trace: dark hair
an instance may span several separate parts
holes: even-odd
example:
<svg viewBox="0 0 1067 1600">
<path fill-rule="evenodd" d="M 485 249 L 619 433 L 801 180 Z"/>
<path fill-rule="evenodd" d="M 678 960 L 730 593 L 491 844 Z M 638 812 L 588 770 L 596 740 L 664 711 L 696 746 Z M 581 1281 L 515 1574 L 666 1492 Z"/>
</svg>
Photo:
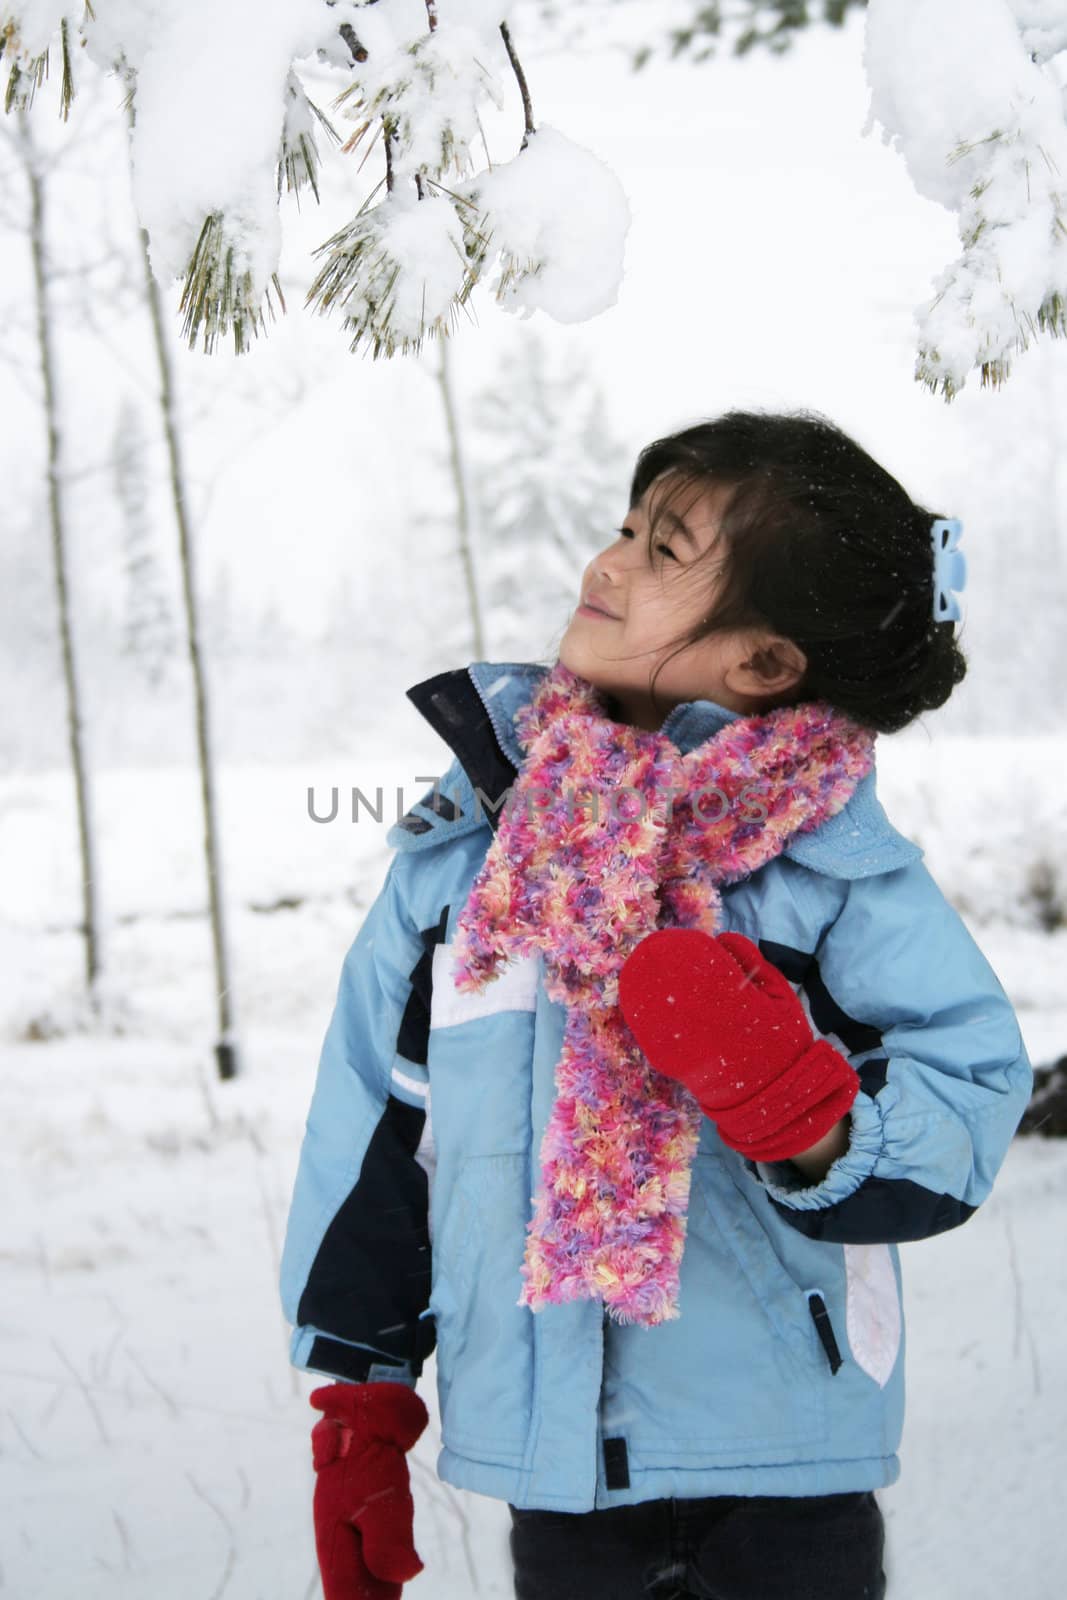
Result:
<svg viewBox="0 0 1067 1600">
<path fill-rule="evenodd" d="M 822 699 L 874 731 L 891 733 L 945 703 L 968 669 L 951 624 L 934 620 L 931 533 L 936 514 L 915 504 L 897 481 L 848 435 L 819 414 L 804 411 L 782 414 L 734 411 L 650 443 L 639 455 L 631 482 L 631 507 L 663 472 L 676 473 L 699 492 L 712 486 L 730 489 L 720 523 L 725 549 L 721 587 L 711 613 L 679 640 L 677 651 L 714 633 L 766 626 L 797 644 L 808 660 L 803 678 L 778 704 Z M 695 565 L 724 555 L 718 540 Z M 652 508 L 653 531 L 668 498 Z M 665 662 L 661 662 L 649 684 L 655 704 L 655 679 Z M 654 561 L 655 537 L 649 539 L 649 561 Z"/>
</svg>

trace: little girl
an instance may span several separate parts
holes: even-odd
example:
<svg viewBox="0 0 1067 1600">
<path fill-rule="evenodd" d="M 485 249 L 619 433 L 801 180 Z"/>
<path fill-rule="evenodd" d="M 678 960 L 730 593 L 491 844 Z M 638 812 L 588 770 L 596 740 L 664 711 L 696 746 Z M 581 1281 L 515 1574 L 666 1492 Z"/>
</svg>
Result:
<svg viewBox="0 0 1067 1600">
<path fill-rule="evenodd" d="M 909 841 L 891 826 L 875 795 L 875 740 L 943 704 L 966 671 L 953 631 L 964 574 L 958 526 L 932 517 L 850 438 L 813 415 L 730 414 L 654 442 L 638 457 L 625 522 L 589 566 L 553 665 L 476 663 L 420 682 L 408 694 L 456 756 L 445 778 L 389 832 L 396 855 L 344 964 L 304 1140 L 281 1272 L 295 1364 L 336 1380 L 314 1391 L 315 1534 L 326 1600 L 394 1600 L 419 1571 L 406 1455 L 428 1420 L 414 1383 L 435 1346 L 443 1481 L 507 1501 L 518 1600 L 875 1600 L 886 1593 L 878 1490 L 898 1478 L 904 1378 L 898 1245 L 960 1226 L 986 1197 L 1028 1100 L 1032 1074 L 1014 1013 L 996 976 Z"/>
</svg>

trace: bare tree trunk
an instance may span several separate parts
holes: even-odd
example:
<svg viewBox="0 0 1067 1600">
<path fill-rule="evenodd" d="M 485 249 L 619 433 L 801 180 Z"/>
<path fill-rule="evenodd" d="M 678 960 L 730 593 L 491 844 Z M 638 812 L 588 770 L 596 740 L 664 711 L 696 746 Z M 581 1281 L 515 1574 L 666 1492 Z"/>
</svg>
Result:
<svg viewBox="0 0 1067 1600">
<path fill-rule="evenodd" d="M 100 971 L 100 945 L 97 910 L 92 809 L 84 747 L 79 683 L 73 636 L 67 566 L 67 542 L 64 486 L 60 466 L 61 441 L 46 249 L 46 188 L 38 163 L 38 152 L 31 134 L 28 112 L 19 110 L 17 146 L 26 170 L 31 203 L 30 242 L 35 292 L 36 326 L 47 436 L 47 493 L 66 698 L 68 742 L 74 779 L 82 877 L 82 924 L 86 977 L 91 1009 L 99 1008 L 95 983 Z"/>
<path fill-rule="evenodd" d="M 160 412 L 168 456 L 170 487 L 179 539 L 187 644 L 195 696 L 196 726 L 204 831 L 204 847 L 217 991 L 219 1037 L 214 1048 L 219 1078 L 232 1079 L 238 1072 L 236 1029 L 230 977 L 230 960 L 225 925 L 223 885 L 215 797 L 209 693 L 201 647 L 193 533 L 187 511 L 187 499 L 174 394 L 173 372 L 159 289 L 151 269 L 146 231 L 139 227 L 146 297 L 150 312 L 160 380 Z M 132 128 L 135 115 L 132 94 L 127 98 L 127 114 Z"/>
<path fill-rule="evenodd" d="M 440 358 L 436 373 L 441 393 L 449 441 L 450 460 L 456 497 L 460 557 L 468 599 L 475 660 L 485 659 L 485 642 L 472 545 L 472 518 L 471 499 L 451 379 L 447 337 L 441 336 L 438 340 Z"/>
</svg>

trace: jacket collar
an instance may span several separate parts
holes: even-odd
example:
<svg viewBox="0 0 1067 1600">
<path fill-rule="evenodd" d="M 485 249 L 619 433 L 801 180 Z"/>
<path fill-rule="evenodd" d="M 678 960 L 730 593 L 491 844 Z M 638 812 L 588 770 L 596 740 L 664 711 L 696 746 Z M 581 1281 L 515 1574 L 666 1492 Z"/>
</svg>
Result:
<svg viewBox="0 0 1067 1600">
<path fill-rule="evenodd" d="M 544 664 L 478 661 L 465 668 L 449 670 L 414 685 L 406 694 L 456 755 L 472 786 L 495 804 L 509 787 L 524 756 L 515 735 L 514 716 L 549 670 Z M 797 833 L 781 853 L 813 870 L 837 877 L 860 878 L 890 870 L 921 858 L 923 850 L 892 827 L 876 795 L 876 774 L 874 769 L 857 785 L 846 807 L 808 833 Z M 674 707 L 659 729 L 684 755 L 742 714 L 708 700 L 698 699 Z M 487 812 L 494 827 L 497 813 Z"/>
<path fill-rule="evenodd" d="M 521 764 L 522 752 L 515 737 L 514 714 L 530 699 L 537 685 L 550 669 L 540 664 L 475 662 L 467 670 L 487 712 L 500 746 L 516 767 Z M 741 714 L 708 700 L 700 699 L 678 705 L 668 714 L 659 731 L 684 754 L 705 741 Z"/>
</svg>

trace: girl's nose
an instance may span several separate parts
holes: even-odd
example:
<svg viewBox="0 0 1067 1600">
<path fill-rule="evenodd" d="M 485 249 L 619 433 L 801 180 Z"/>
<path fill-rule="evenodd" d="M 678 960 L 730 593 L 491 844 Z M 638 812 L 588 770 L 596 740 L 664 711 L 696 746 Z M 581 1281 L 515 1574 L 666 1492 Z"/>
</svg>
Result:
<svg viewBox="0 0 1067 1600">
<path fill-rule="evenodd" d="M 590 564 L 590 582 L 592 587 L 607 595 L 619 589 L 619 575 L 609 556 L 598 556 Z"/>
<path fill-rule="evenodd" d="M 603 551 L 593 559 L 594 573 L 599 581 L 612 584 L 618 583 L 628 569 L 633 565 L 633 548 L 637 541 L 620 541 Z"/>
</svg>

